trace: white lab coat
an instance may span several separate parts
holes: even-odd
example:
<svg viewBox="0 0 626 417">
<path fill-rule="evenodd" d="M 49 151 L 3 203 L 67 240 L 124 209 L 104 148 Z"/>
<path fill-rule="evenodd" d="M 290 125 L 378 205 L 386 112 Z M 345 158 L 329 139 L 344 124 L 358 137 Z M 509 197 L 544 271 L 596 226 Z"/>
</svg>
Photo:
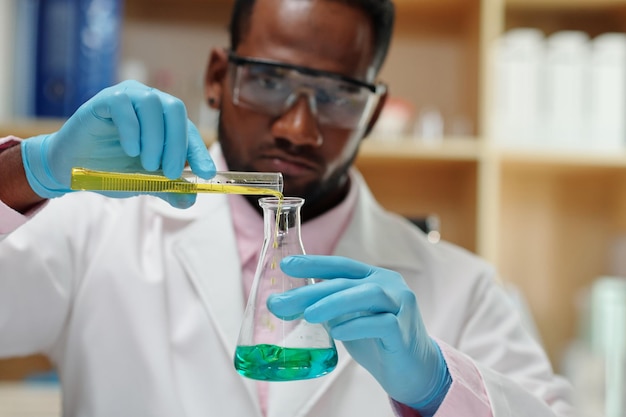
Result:
<svg viewBox="0 0 626 417">
<path fill-rule="evenodd" d="M 75 193 L 53 201 L 30 221 L 0 241 L 0 357 L 43 352 L 57 365 L 62 380 L 64 416 L 113 417 L 261 417 L 254 382 L 238 375 L 233 368 L 233 356 L 244 306 L 237 247 L 225 195 L 202 195 L 190 210 L 175 210 L 156 198 L 107 199 L 95 194 Z M 547 359 L 532 338 L 524 331 L 519 318 L 494 280 L 494 270 L 476 257 L 447 243 L 430 244 L 424 235 L 401 218 L 384 212 L 375 202 L 361 179 L 356 175 L 360 192 L 357 210 L 335 253 L 399 271 L 417 294 L 423 318 L 431 334 L 472 358 L 482 374 L 495 416 L 543 417 L 567 414 L 567 384 L 552 375 Z M 339 365 L 330 375 L 315 380 L 271 384 L 268 417 L 373 417 L 394 416 L 387 395 L 364 369 L 354 362 L 339 343 Z"/>
</svg>

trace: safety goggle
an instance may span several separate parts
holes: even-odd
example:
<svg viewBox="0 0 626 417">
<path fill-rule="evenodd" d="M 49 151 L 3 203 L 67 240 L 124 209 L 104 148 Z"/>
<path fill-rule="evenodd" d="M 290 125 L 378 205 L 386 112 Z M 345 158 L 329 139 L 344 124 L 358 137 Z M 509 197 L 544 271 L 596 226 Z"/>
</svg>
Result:
<svg viewBox="0 0 626 417">
<path fill-rule="evenodd" d="M 234 104 L 274 117 L 279 117 L 292 107 L 301 97 L 306 97 L 310 109 L 320 125 L 346 129 L 361 129 L 366 127 L 372 116 L 382 95 L 386 92 L 385 84 L 371 84 L 339 74 L 273 61 L 243 57 L 230 52 L 229 59 L 232 83 L 232 96 Z"/>
</svg>

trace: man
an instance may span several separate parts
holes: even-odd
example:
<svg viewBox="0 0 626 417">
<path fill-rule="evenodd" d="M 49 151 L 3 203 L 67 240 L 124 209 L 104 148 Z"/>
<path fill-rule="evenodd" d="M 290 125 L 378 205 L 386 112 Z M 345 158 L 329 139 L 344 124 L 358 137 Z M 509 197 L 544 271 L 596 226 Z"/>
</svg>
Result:
<svg viewBox="0 0 626 417">
<path fill-rule="evenodd" d="M 45 352 L 58 368 L 63 389 L 64 415 L 73 416 L 417 416 L 569 416 L 568 386 L 553 374 L 541 348 L 529 336 L 494 279 L 493 269 L 472 255 L 449 244 L 432 245 L 409 223 L 380 209 L 361 178 L 351 167 L 364 134 L 371 128 L 384 101 L 385 87 L 374 82 L 387 50 L 393 21 L 393 6 L 386 0 L 239 0 L 234 5 L 231 49 L 212 51 L 204 90 L 209 104 L 220 111 L 219 145 L 208 154 L 179 100 L 135 82 L 126 82 L 101 92 L 77 111 L 58 132 L 20 142 L 6 138 L 0 161 L 0 198 L 4 203 L 0 226 L 0 346 L 0 356 Z M 149 196 L 114 200 L 95 194 L 69 192 L 69 168 L 79 165 L 113 170 L 134 167 L 162 171 L 172 179 L 180 175 L 186 160 L 195 173 L 209 179 L 217 169 L 283 172 L 286 194 L 307 199 L 302 211 L 304 247 L 316 256 L 288 257 L 280 265 L 290 276 L 323 278 L 320 284 L 273 296 L 267 305 L 279 318 L 303 314 L 307 321 L 326 324 L 338 342 L 339 362 L 333 373 L 319 379 L 284 383 L 259 383 L 241 377 L 233 370 L 232 359 L 242 315 L 263 233 L 256 200 L 235 196 L 159 195 L 171 205 Z"/>
</svg>

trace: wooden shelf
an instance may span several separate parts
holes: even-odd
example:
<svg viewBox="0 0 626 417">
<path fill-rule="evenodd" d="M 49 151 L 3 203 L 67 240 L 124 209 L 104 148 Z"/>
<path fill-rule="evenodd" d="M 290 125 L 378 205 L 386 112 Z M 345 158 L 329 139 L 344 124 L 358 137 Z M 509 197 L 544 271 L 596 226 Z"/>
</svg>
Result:
<svg viewBox="0 0 626 417">
<path fill-rule="evenodd" d="M 405 137 L 391 138 L 384 138 L 370 137 L 364 141 L 359 154 L 359 158 L 368 160 L 377 159 L 401 159 L 415 161 L 425 160 L 444 161 L 477 161 L 481 154 L 480 140 L 472 137 L 449 137 L 435 143 L 429 143 Z M 23 138 L 54 132 L 62 126 L 64 120 L 52 119 L 33 119 L 0 123 L 0 136 L 12 135 Z M 215 131 L 201 130 L 201 135 L 208 146 L 216 140 Z"/>
<path fill-rule="evenodd" d="M 17 137 L 24 138 L 53 132 L 59 129 L 63 125 L 63 120 L 55 119 L 31 119 L 27 120 L 14 120 L 0 123 L 0 137 L 12 135 Z"/>
<path fill-rule="evenodd" d="M 567 168 L 578 169 L 626 168 L 626 150 L 618 152 L 606 152 L 555 150 L 535 150 L 519 149 L 517 150 L 505 150 L 497 151 L 502 164 L 506 166 L 526 167 L 527 169 L 544 168 L 564 169 Z"/>
<path fill-rule="evenodd" d="M 477 161 L 480 155 L 480 151 L 479 140 L 472 138 L 445 138 L 436 143 L 426 143 L 422 141 L 405 138 L 380 138 L 372 137 L 365 140 L 362 145 L 359 156 L 360 159 L 380 159 L 384 158 L 401 159 L 408 159 L 416 161 L 423 160 L 429 160 L 452 161 L 456 160 L 465 161 Z"/>
<path fill-rule="evenodd" d="M 478 6 L 478 0 L 395 0 L 394 3 L 396 7 L 397 16 L 400 21 L 409 13 L 414 19 L 418 13 L 423 16 L 429 15 L 429 17 L 438 16 L 446 17 L 448 21 L 452 17 Z"/>
<path fill-rule="evenodd" d="M 30 356 L 8 359 L 0 359 L 0 380 L 23 380 L 28 377 L 36 374 L 49 372 L 52 368 L 50 361 L 42 355 L 30 355 Z"/>
<path fill-rule="evenodd" d="M 595 10 L 619 7 L 626 7 L 626 0 L 506 0 L 506 6 L 510 8 L 521 9 L 530 9 L 534 10 L 541 9 L 547 9 L 560 11 L 564 11 L 586 9 L 597 9 Z"/>
</svg>

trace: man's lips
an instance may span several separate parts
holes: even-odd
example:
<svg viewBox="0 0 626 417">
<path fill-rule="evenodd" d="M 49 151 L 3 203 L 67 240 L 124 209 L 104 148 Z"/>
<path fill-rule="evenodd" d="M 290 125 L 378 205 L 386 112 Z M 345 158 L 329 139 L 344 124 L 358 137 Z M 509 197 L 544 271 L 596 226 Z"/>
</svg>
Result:
<svg viewBox="0 0 626 417">
<path fill-rule="evenodd" d="M 318 170 L 318 166 L 309 160 L 301 158 L 297 158 L 286 156 L 268 155 L 263 158 L 269 163 L 272 171 L 276 171 L 288 176 L 293 176 L 310 175 L 312 171 Z"/>
</svg>

